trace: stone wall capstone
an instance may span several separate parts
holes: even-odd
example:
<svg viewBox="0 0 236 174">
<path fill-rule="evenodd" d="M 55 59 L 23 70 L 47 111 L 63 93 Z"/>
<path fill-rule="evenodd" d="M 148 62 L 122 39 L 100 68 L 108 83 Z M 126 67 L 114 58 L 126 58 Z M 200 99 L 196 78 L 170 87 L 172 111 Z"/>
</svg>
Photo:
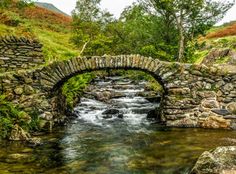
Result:
<svg viewBox="0 0 236 174">
<path fill-rule="evenodd" d="M 44 58 L 42 52 L 42 44 L 35 40 L 32 40 L 24 38 L 19 38 L 12 36 L 8 36 L 10 37 L 1 37 L 0 40 L 0 73 L 19 70 L 22 69 L 27 69 L 32 68 L 44 63 Z"/>
</svg>

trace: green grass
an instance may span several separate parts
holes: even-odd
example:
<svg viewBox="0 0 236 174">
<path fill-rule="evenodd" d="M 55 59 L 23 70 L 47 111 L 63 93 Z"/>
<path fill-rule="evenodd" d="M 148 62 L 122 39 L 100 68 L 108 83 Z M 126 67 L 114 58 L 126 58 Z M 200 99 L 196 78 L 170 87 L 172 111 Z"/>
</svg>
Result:
<svg viewBox="0 0 236 174">
<path fill-rule="evenodd" d="M 72 36 L 68 33 L 64 33 L 52 32 L 52 31 L 35 28 L 33 31 L 37 36 L 40 42 L 44 45 L 43 47 L 43 51 L 46 62 L 50 63 L 50 62 L 58 60 L 65 60 L 70 58 L 77 57 L 79 54 L 74 45 L 70 43 L 70 36 Z"/>
<path fill-rule="evenodd" d="M 35 20 L 23 18 L 18 15 L 17 13 L 9 11 L 4 12 L 4 13 L 9 19 L 14 21 L 16 17 L 19 22 L 20 23 L 16 26 L 11 26 L 7 25 L 0 21 L 0 36 L 6 36 L 10 35 L 21 36 L 26 37 L 31 39 L 31 38 L 39 40 L 43 45 L 43 52 L 45 59 L 46 63 L 51 63 L 52 61 L 65 60 L 70 58 L 79 56 L 79 51 L 75 48 L 77 47 L 70 42 L 71 35 L 71 31 L 70 26 L 62 26 L 58 24 L 53 24 L 46 22 L 48 21 L 43 22 Z M 10 14 L 12 15 L 7 15 Z"/>
</svg>

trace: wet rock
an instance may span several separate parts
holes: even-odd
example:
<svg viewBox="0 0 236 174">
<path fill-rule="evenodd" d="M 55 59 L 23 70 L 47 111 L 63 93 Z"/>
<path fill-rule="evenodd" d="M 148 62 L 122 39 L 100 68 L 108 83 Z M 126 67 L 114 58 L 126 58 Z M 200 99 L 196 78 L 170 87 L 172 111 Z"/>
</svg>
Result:
<svg viewBox="0 0 236 174">
<path fill-rule="evenodd" d="M 121 119 L 125 116 L 122 114 L 118 114 L 118 116 L 117 117 Z"/>
<path fill-rule="evenodd" d="M 204 122 L 200 125 L 204 128 L 209 128 L 216 129 L 221 128 L 225 129 L 230 128 L 230 121 L 227 120 L 222 117 L 216 116 L 212 115 L 214 116 L 211 116 L 207 117 L 205 121 L 202 121 Z"/>
<path fill-rule="evenodd" d="M 202 154 L 197 161 L 191 172 L 191 174 L 221 174 L 219 173 L 226 174 L 231 174 L 235 173 L 236 169 L 236 146 L 229 146 L 227 147 L 219 147 L 211 151 L 207 151 Z"/>
<path fill-rule="evenodd" d="M 101 118 L 108 119 L 109 119 L 113 117 L 113 115 L 105 115 Z"/>
<path fill-rule="evenodd" d="M 16 123 L 12 129 L 9 139 L 9 140 L 16 141 L 26 141 L 30 139 L 30 134 L 24 130 L 18 125 Z"/>
<path fill-rule="evenodd" d="M 121 114 L 119 110 L 115 109 L 109 109 L 105 111 L 101 114 L 105 116 L 102 117 L 105 119 L 109 119 L 115 117 L 120 118 L 118 119 L 122 119 L 123 118 L 123 114 L 122 113 Z"/>
<path fill-rule="evenodd" d="M 115 109 L 109 109 L 105 111 L 101 114 L 104 115 L 114 115 L 119 114 L 119 110 Z"/>
<path fill-rule="evenodd" d="M 136 109 L 132 109 L 132 112 L 136 114 L 146 114 L 150 112 L 150 111 L 154 109 L 152 108 L 134 108 Z"/>
<path fill-rule="evenodd" d="M 42 142 L 41 138 L 40 138 L 32 137 L 34 138 L 30 138 L 28 141 L 28 143 L 32 146 L 38 146 L 42 144 Z"/>
<path fill-rule="evenodd" d="M 112 93 L 112 98 L 121 98 L 127 96 L 125 94 L 117 92 L 113 92 L 115 93 Z"/>
<path fill-rule="evenodd" d="M 157 111 L 156 110 L 153 110 L 149 111 L 147 115 L 147 119 L 150 119 L 157 118 Z"/>
<path fill-rule="evenodd" d="M 154 102 L 159 103 L 161 101 L 162 97 L 161 96 L 157 96 L 155 97 L 146 97 L 145 99 L 152 103 Z"/>
<path fill-rule="evenodd" d="M 95 94 L 95 98 L 100 101 L 104 101 L 105 102 L 112 98 L 112 93 L 109 91 L 105 91 L 101 92 L 96 92 Z"/>
<path fill-rule="evenodd" d="M 30 155 L 28 154 L 21 154 L 17 153 L 15 154 L 11 154 L 6 157 L 6 162 L 8 163 L 12 163 L 19 162 L 22 161 L 20 162 L 28 161 L 30 159 Z"/>
</svg>

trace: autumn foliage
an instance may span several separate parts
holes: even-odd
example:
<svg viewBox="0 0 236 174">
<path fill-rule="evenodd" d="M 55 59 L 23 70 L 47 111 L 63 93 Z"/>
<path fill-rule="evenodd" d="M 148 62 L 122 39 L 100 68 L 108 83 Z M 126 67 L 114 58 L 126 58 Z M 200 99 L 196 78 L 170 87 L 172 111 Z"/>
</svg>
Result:
<svg viewBox="0 0 236 174">
<path fill-rule="evenodd" d="M 60 25 L 58 26 L 67 28 L 71 24 L 72 20 L 73 19 L 69 16 L 64 15 L 47 9 L 45 8 L 40 7 L 36 5 L 31 5 L 21 8 L 20 9 L 18 3 L 21 1 L 15 0 L 9 0 L 9 5 L 4 9 L 0 10 L 0 22 L 6 24 L 6 25 L 10 24 L 10 26 L 12 26 L 11 21 L 12 23 L 12 18 L 14 20 L 18 18 L 24 19 L 28 19 L 32 21 L 36 21 L 41 24 L 56 25 Z"/>
<path fill-rule="evenodd" d="M 229 36 L 235 36 L 236 34 L 236 23 L 233 23 L 233 24 L 217 31 L 212 33 L 210 33 L 205 37 L 209 39 L 212 38 L 219 38 Z"/>
<path fill-rule="evenodd" d="M 26 9 L 22 11 L 22 14 L 25 18 L 38 20 L 51 23 L 52 24 L 70 25 L 71 21 L 72 23 L 72 18 L 68 16 L 58 13 L 51 11 L 41 7 L 35 6 L 34 7 L 26 8 Z"/>
</svg>

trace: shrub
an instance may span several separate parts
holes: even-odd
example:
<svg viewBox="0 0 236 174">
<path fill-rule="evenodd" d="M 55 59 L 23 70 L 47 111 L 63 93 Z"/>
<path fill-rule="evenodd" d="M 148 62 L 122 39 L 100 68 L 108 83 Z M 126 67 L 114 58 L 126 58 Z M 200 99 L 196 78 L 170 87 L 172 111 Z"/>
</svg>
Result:
<svg viewBox="0 0 236 174">
<path fill-rule="evenodd" d="M 66 98 L 66 102 L 68 107 L 71 109 L 74 107 L 74 102 L 77 98 L 82 96 L 84 90 L 95 77 L 95 74 L 93 73 L 84 73 L 86 74 L 81 74 L 74 77 L 73 77 L 66 82 L 62 88 L 62 93 Z"/>
<path fill-rule="evenodd" d="M 1 23 L 2 23 L 9 26 L 16 27 L 21 23 L 23 22 L 19 15 L 16 13 L 10 11 L 6 11 L 4 12 L 0 12 L 0 19 Z"/>
</svg>

